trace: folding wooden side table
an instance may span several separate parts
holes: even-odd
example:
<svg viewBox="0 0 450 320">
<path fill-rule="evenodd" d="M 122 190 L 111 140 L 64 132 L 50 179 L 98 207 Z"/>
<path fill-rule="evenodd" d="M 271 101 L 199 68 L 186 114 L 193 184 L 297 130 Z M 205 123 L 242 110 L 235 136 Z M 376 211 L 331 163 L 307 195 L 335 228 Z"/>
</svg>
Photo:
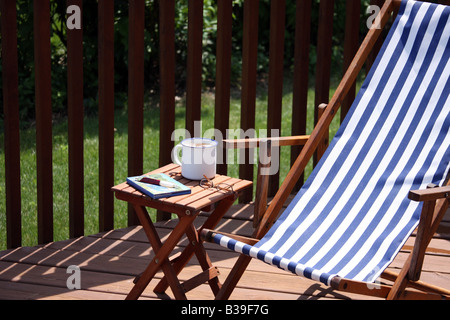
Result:
<svg viewBox="0 0 450 320">
<path fill-rule="evenodd" d="M 232 205 L 236 199 L 240 191 L 252 185 L 251 181 L 244 180 L 221 175 L 217 175 L 212 181 L 215 186 L 229 186 L 233 188 L 227 190 L 215 187 L 205 188 L 199 185 L 199 181 L 192 181 L 181 177 L 181 168 L 177 165 L 170 164 L 149 173 L 155 173 L 164 172 L 187 186 L 191 187 L 191 194 L 177 196 L 155 200 L 143 194 L 124 182 L 112 188 L 117 199 L 123 200 L 132 204 L 154 251 L 155 256 L 142 274 L 135 279 L 135 284 L 126 299 L 138 299 L 156 273 L 161 269 L 165 275 L 154 289 L 155 293 L 164 293 L 169 286 L 173 292 L 176 299 L 186 299 L 185 293 L 203 283 L 208 282 L 215 296 L 221 287 L 218 277 L 218 269 L 213 266 L 199 237 L 199 233 L 203 228 L 214 229 L 220 220 Z M 164 243 L 160 239 L 145 207 L 149 207 L 176 214 L 180 220 Z M 177 276 L 195 253 L 203 272 L 182 283 L 178 280 Z M 185 233 L 190 243 L 177 258 L 170 262 L 169 255 Z M 199 230 L 194 227 L 193 222 L 201 211 L 213 211 Z"/>
</svg>

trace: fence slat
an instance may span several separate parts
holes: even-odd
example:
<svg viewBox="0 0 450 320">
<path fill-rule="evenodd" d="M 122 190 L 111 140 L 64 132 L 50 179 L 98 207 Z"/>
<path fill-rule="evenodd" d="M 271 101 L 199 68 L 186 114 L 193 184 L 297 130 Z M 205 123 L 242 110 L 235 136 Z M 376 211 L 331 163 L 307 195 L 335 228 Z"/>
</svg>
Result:
<svg viewBox="0 0 450 320">
<path fill-rule="evenodd" d="M 51 0 L 33 0 L 33 10 L 35 81 L 38 243 L 53 241 L 52 117 L 51 56 Z M 10 249 L 21 245 L 21 198 L 19 109 L 16 1 L 0 0 L 3 92 L 5 139 L 5 168 L 7 245 Z M 99 231 L 114 229 L 114 198 L 110 188 L 114 183 L 114 0 L 98 0 L 98 63 L 99 111 Z M 67 29 L 67 62 L 69 161 L 69 232 L 71 237 L 84 235 L 84 209 L 83 108 L 83 31 Z M 129 0 L 129 62 L 128 175 L 142 174 L 143 168 L 144 40 L 146 0 Z M 154 7 L 159 7 L 160 85 L 160 138 L 159 162 L 161 166 L 171 162 L 172 134 L 175 127 L 175 0 L 160 0 Z M 224 136 L 230 125 L 230 89 L 232 46 L 232 20 L 233 0 L 217 0 L 216 92 L 214 125 Z M 292 135 L 306 134 L 306 116 L 310 34 L 313 0 L 296 0 L 296 22 L 293 93 Z M 242 52 L 241 128 L 245 130 L 255 128 L 255 108 L 258 47 L 258 26 L 259 12 L 260 0 L 245 0 Z M 203 0 L 188 0 L 188 51 L 187 74 L 186 127 L 193 134 L 195 121 L 201 119 Z M 280 129 L 282 120 L 283 69 L 286 0 L 271 0 L 270 5 L 270 52 L 268 106 L 268 129 Z M 316 72 L 315 107 L 329 99 L 334 0 L 320 0 Z M 346 14 L 345 67 L 349 62 L 357 46 L 360 4 L 347 0 Z M 253 180 L 253 166 L 246 164 L 239 167 L 239 177 Z M 279 179 L 278 174 L 270 184 L 270 195 L 278 189 Z M 83 0 L 65 0 L 67 6 L 74 4 L 82 8 Z M 131 225 L 138 223 L 130 209 L 127 223 Z M 218 173 L 227 174 L 226 163 L 218 166 Z M 250 191 L 239 199 L 244 203 L 252 198 Z M 169 214 L 158 212 L 157 220 L 170 218 Z M 293 148 L 291 158 L 292 163 L 300 150 Z M 343 118 L 349 103 L 344 102 L 341 114 Z M 371 4 L 381 5 L 385 0 L 370 0 Z M 219 150 L 218 159 L 224 161 L 223 150 Z M 249 164 L 249 153 L 244 161 Z M 448 4 L 448 0 L 439 1 Z"/>
<path fill-rule="evenodd" d="M 343 68 L 344 73 L 350 65 L 359 47 L 359 30 L 360 18 L 361 2 L 357 1 L 352 2 L 348 1 L 346 4 L 346 21 L 345 28 L 344 51 Z M 346 97 L 343 101 L 341 107 L 341 122 L 342 122 L 355 98 L 356 92 L 356 80 L 351 87 Z"/>
<path fill-rule="evenodd" d="M 68 129 L 69 151 L 69 234 L 71 238 L 84 235 L 84 162 L 83 151 L 84 147 L 83 124 L 84 115 L 83 100 L 83 33 L 82 29 L 67 29 L 67 71 L 68 83 L 67 87 L 68 93 Z M 67 6 L 74 5 L 78 6 L 82 13 L 82 0 L 67 0 Z"/>
<path fill-rule="evenodd" d="M 143 174 L 143 145 L 144 93 L 144 32 L 145 10 L 145 0 L 130 0 L 129 5 L 129 25 L 128 80 L 128 175 L 132 176 Z M 128 204 L 128 226 L 137 225 L 139 222 L 132 206 Z"/>
<path fill-rule="evenodd" d="M 98 60 L 99 64 L 98 68 L 99 98 L 99 231 L 104 231 L 113 229 L 114 225 L 114 205 L 113 194 L 110 189 L 114 184 L 114 1 L 106 0 L 99 0 L 98 5 Z"/>
<path fill-rule="evenodd" d="M 316 83 L 315 90 L 315 123 L 317 123 L 318 115 L 318 106 L 322 103 L 328 103 L 329 97 L 330 81 L 331 61 L 332 37 L 334 5 L 334 0 L 320 0 L 319 17 L 319 23 L 317 47 Z"/>
<path fill-rule="evenodd" d="M 281 129 L 282 96 L 283 92 L 283 78 L 284 56 L 285 15 L 286 7 L 285 0 L 278 0 L 276 1 L 271 1 L 270 26 L 269 71 L 268 108 L 268 118 L 267 122 L 268 136 L 271 136 L 271 129 Z M 278 173 L 270 177 L 268 195 L 273 196 L 277 191 L 279 187 L 279 173 Z M 272 154 L 273 157 L 273 152 L 278 152 L 273 149 Z"/>
<path fill-rule="evenodd" d="M 215 128 L 219 130 L 225 139 L 226 129 L 230 128 L 229 127 L 230 101 L 230 82 L 231 66 L 232 16 L 232 1 L 226 0 L 218 0 L 217 7 L 217 24 L 216 69 L 216 74 L 215 111 L 215 118 L 214 122 Z M 217 172 L 221 174 L 227 174 L 226 156 L 223 151 L 225 150 L 220 148 L 219 147 L 217 157 L 218 161 Z"/>
<path fill-rule="evenodd" d="M 258 34 L 259 0 L 248 0 L 244 2 L 244 23 L 243 27 L 242 79 L 241 110 L 241 128 L 245 131 L 251 129 L 255 129 L 256 95 L 257 67 L 258 43 Z M 250 157 L 253 157 L 255 150 L 242 149 L 241 153 L 244 157 L 244 162 L 239 167 L 239 178 L 253 181 L 253 164 L 250 163 Z M 240 198 L 240 202 L 248 202 L 252 200 L 252 189 L 246 189 L 242 194 Z"/>
<path fill-rule="evenodd" d="M 201 102 L 202 80 L 202 49 L 203 27 L 203 0 L 189 0 L 188 5 L 188 44 L 187 61 L 186 106 L 186 130 L 188 130 L 192 137 L 194 134 L 194 122 L 201 120 Z"/>
<path fill-rule="evenodd" d="M 53 192 L 52 169 L 52 111 L 51 88 L 51 56 L 50 33 L 50 0 L 43 0 L 41 1 L 34 1 L 34 9 L 33 7 L 34 19 L 35 89 L 36 127 L 36 143 L 37 177 L 38 235 L 38 242 L 41 244 L 53 241 Z"/>
<path fill-rule="evenodd" d="M 21 232 L 21 198 L 20 175 L 20 144 L 19 111 L 18 78 L 17 34 L 17 18 L 16 5 L 15 1 L 7 0 L 0 0 L 1 26 L 2 73 L 3 93 L 3 100 L 4 122 L 5 169 L 6 213 L 7 247 L 12 248 L 20 246 L 22 241 Z"/>
<path fill-rule="evenodd" d="M 175 4 L 174 0 L 165 0 L 159 2 L 160 10 L 160 81 L 161 85 L 160 90 L 160 145 L 159 164 L 162 166 L 171 163 L 171 153 L 174 143 L 170 138 L 175 127 L 175 25 L 174 21 L 175 17 Z M 170 219 L 170 213 L 158 212 L 157 217 L 158 221 Z"/>
<path fill-rule="evenodd" d="M 314 123 L 316 124 L 318 120 L 318 108 L 321 103 L 328 103 L 329 97 L 331 70 L 332 39 L 333 20 L 334 8 L 334 0 L 321 0 L 319 10 L 319 22 L 317 46 L 317 54 L 316 73 L 315 90 Z M 317 164 L 317 156 L 314 152 L 314 164 Z"/>
<path fill-rule="evenodd" d="M 295 38 L 294 68 L 292 114 L 292 135 L 302 135 L 306 134 L 307 113 L 309 71 L 309 54 L 310 42 L 311 20 L 312 1 L 296 0 L 296 15 Z M 291 148 L 291 167 L 301 152 L 302 146 L 295 146 Z M 294 190 L 299 189 L 303 183 L 303 174 Z"/>
</svg>

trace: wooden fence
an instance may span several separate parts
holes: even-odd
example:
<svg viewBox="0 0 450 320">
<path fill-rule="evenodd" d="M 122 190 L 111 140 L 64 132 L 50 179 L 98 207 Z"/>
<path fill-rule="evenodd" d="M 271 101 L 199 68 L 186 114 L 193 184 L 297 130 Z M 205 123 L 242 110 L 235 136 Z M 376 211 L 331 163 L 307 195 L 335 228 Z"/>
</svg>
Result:
<svg viewBox="0 0 450 320">
<path fill-rule="evenodd" d="M 50 0 L 34 0 L 34 38 L 36 126 L 38 243 L 47 243 L 53 241 L 52 127 L 50 13 Z M 5 139 L 5 171 L 7 244 L 8 248 L 21 246 L 21 212 L 19 110 L 16 2 L 11 0 L 0 0 Z M 114 0 L 98 0 L 98 19 L 99 167 L 99 231 L 114 229 L 114 213 L 112 188 L 114 173 Z M 84 232 L 83 91 L 83 30 L 67 30 L 69 173 L 69 237 L 81 236 Z M 144 13 L 147 9 L 144 0 L 129 0 L 129 74 L 128 110 L 129 124 L 128 175 L 141 175 L 143 168 L 144 43 Z M 160 29 L 160 153 L 159 164 L 163 165 L 171 162 L 172 134 L 175 122 L 175 0 L 164 0 L 159 3 Z M 295 35 L 295 52 L 293 94 L 292 135 L 306 134 L 306 115 L 312 0 L 296 0 Z M 232 0 L 218 0 L 215 106 L 215 128 L 224 132 L 229 127 L 232 18 Z M 259 0 L 245 0 L 242 55 L 241 129 L 255 128 L 255 106 L 257 74 L 258 26 L 258 16 Z M 201 120 L 203 0 L 189 0 L 187 71 L 186 128 L 192 133 L 194 121 Z M 268 131 L 281 128 L 281 109 L 283 89 L 283 67 L 286 0 L 275 0 L 271 2 L 270 25 L 270 56 L 268 92 Z M 329 101 L 331 61 L 331 43 L 333 28 L 334 0 L 320 0 L 315 90 L 315 105 Z M 359 45 L 359 30 L 361 1 L 346 1 L 346 29 L 344 47 L 344 67 L 348 66 Z M 240 177 L 253 180 L 253 171 L 251 165 L 240 165 Z M 82 9 L 83 0 L 67 0 L 67 6 L 76 5 Z M 343 107 L 343 116 L 354 96 L 354 90 Z M 129 225 L 137 223 L 130 211 Z M 227 165 L 221 165 L 219 171 L 225 174 Z M 252 194 L 245 194 L 244 199 L 249 202 Z M 297 147 L 292 154 L 293 160 L 299 151 Z M 381 6 L 384 0 L 371 1 Z M 276 176 L 272 188 L 279 184 Z M 168 218 L 162 214 L 159 219 Z"/>
</svg>

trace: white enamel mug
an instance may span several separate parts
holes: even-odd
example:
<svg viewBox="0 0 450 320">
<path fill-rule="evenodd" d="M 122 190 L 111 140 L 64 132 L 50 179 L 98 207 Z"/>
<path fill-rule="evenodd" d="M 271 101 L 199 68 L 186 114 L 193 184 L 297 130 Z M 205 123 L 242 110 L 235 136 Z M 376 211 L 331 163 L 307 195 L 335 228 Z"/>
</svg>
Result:
<svg viewBox="0 0 450 320">
<path fill-rule="evenodd" d="M 182 167 L 182 176 L 191 180 L 201 180 L 205 176 L 208 178 L 214 178 L 216 174 L 216 151 L 218 143 L 217 141 L 211 139 L 201 138 L 190 138 L 182 141 L 172 149 L 172 161 Z M 180 161 L 179 153 L 180 149 L 182 154 Z"/>
</svg>

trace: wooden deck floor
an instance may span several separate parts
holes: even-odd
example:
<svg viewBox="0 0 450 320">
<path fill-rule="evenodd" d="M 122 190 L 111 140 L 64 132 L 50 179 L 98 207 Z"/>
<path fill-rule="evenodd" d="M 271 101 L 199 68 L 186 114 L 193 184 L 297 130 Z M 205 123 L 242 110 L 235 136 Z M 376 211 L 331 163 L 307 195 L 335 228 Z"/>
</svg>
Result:
<svg viewBox="0 0 450 320">
<path fill-rule="evenodd" d="M 108 299 L 124 299 L 133 284 L 134 277 L 144 270 L 153 255 L 142 229 L 138 226 L 98 234 L 34 247 L 26 247 L 0 252 L 0 299 L 83 299 L 87 300 Z M 247 300 L 260 299 L 292 300 L 303 299 L 368 299 L 364 296 L 338 293 L 318 283 L 295 276 L 254 259 L 230 298 Z M 422 280 L 450 289 L 450 217 L 448 213 L 445 221 L 432 243 L 432 251 L 427 254 Z M 219 225 L 224 232 L 233 232 L 250 235 L 252 229 L 251 215 L 253 209 L 250 205 L 235 205 Z M 238 255 L 213 244 L 206 244 L 211 259 L 221 272 L 220 278 L 223 283 Z M 66 271 L 70 265 L 78 266 L 81 271 L 81 290 L 69 290 L 66 283 L 71 274 Z M 187 293 L 188 299 L 213 299 L 209 286 L 205 284 Z M 180 275 L 180 280 L 186 280 L 198 273 L 200 269 L 194 258 Z M 164 296 L 157 296 L 152 290 L 156 282 L 154 279 L 144 293 L 141 299 L 167 299 L 173 297 L 170 291 Z M 157 223 L 157 229 L 162 238 L 166 237 L 177 221 Z M 397 271 L 407 256 L 407 251 L 402 250 L 390 268 Z M 183 241 L 174 253 L 181 251 L 187 241 Z M 206 218 L 201 216 L 196 220 L 200 224 Z M 413 244 L 413 239 L 409 239 L 407 245 Z M 162 273 L 157 273 L 157 278 L 161 279 Z"/>
</svg>

